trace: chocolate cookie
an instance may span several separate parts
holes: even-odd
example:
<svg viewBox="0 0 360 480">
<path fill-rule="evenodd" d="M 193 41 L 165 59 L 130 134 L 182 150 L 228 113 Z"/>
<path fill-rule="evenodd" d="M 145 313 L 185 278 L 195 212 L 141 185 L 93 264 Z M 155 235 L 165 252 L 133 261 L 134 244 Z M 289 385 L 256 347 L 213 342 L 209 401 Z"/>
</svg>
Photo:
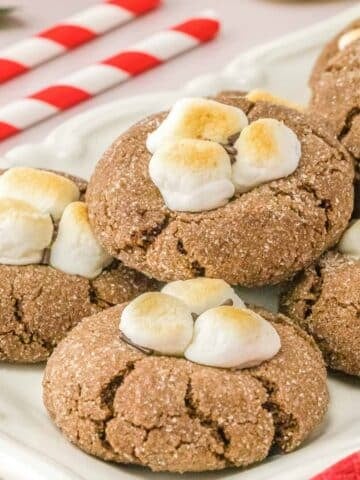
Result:
<svg viewBox="0 0 360 480">
<path fill-rule="evenodd" d="M 333 369 L 359 376 L 360 370 L 360 261 L 335 251 L 326 253 L 317 263 L 306 270 L 297 277 L 281 300 L 281 310 L 306 331 L 313 336 L 322 351 L 327 365 Z"/>
<path fill-rule="evenodd" d="M 143 465 L 155 471 L 185 472 L 223 469 L 232 466 L 243 467 L 265 459 L 274 446 L 287 453 L 299 446 L 322 421 L 328 403 L 325 368 L 320 353 L 312 339 L 281 315 L 274 315 L 262 310 L 256 310 L 273 325 L 281 339 L 281 349 L 275 357 L 257 367 L 240 370 L 233 370 L 202 366 L 181 358 L 147 355 L 120 339 L 119 318 L 125 306 L 120 305 L 83 320 L 57 347 L 47 364 L 43 383 L 45 404 L 53 420 L 67 438 L 86 452 L 109 461 Z"/>
<path fill-rule="evenodd" d="M 280 175 L 282 177 L 247 188 L 239 182 L 239 189 L 232 195 L 232 182 L 227 178 L 222 183 L 227 202 L 219 207 L 194 213 L 170 209 L 149 174 L 149 162 L 152 157 L 146 146 L 148 135 L 158 129 L 167 117 L 166 112 L 154 115 L 138 123 L 121 135 L 100 160 L 90 181 L 86 197 L 89 209 L 90 220 L 98 239 L 106 251 L 126 264 L 162 281 L 202 276 L 222 278 L 230 283 L 251 286 L 273 284 L 289 278 L 295 273 L 308 265 L 336 242 L 347 224 L 353 208 L 353 166 L 351 160 L 332 134 L 326 131 L 316 115 L 308 116 L 290 108 L 261 101 L 254 102 L 236 94 L 217 97 L 217 101 L 242 111 L 251 126 L 261 120 L 263 129 L 266 120 L 291 131 L 301 150 L 299 164 L 292 169 L 293 173 Z M 199 163 L 220 154 L 216 143 L 212 149 L 203 141 L 199 146 Z M 224 145 L 234 165 L 237 133 Z M 273 144 L 253 135 L 254 145 L 269 153 Z M 213 194 L 204 194 L 199 197 L 202 202 L 216 200 Z M 185 140 L 181 146 L 190 150 L 191 142 Z M 232 168 L 228 166 L 220 174 L 226 176 Z M 169 189 L 168 196 L 172 195 L 176 186 Z M 221 165 L 225 165 L 226 158 L 221 157 Z"/>
<path fill-rule="evenodd" d="M 116 259 L 106 260 L 106 265 L 99 274 L 88 278 L 79 274 L 70 274 L 54 266 L 49 265 L 52 250 L 62 230 L 61 223 L 64 219 L 64 214 L 59 224 L 57 208 L 66 197 L 59 194 L 61 187 L 52 197 L 49 193 L 59 178 L 67 178 L 72 181 L 65 188 L 72 188 L 80 201 L 86 190 L 86 181 L 63 175 L 56 175 L 42 178 L 37 176 L 38 172 L 31 169 L 12 169 L 4 173 L 5 181 L 0 181 L 0 218 L 1 228 L 0 251 L 0 361 L 29 363 L 43 361 L 48 357 L 59 340 L 84 317 L 120 302 L 126 301 L 150 288 L 154 289 L 155 283 L 139 273 L 126 267 Z M 51 207 L 53 220 L 46 214 L 13 196 L 27 195 L 26 188 L 20 192 L 15 184 L 24 180 L 34 187 L 30 201 L 37 202 L 46 199 L 57 199 Z M 89 237 L 83 225 L 83 202 L 75 201 L 67 206 L 64 211 L 73 204 L 82 213 L 77 224 L 81 229 L 79 238 L 85 240 L 85 248 L 92 252 L 93 243 L 88 243 Z M 67 250 L 69 243 L 60 241 L 60 250 L 66 250 L 67 259 L 77 255 L 81 265 L 81 247 Z M 49 225 L 49 248 L 44 244 L 39 243 L 41 239 L 46 237 Z M 41 200 L 41 189 L 37 183 L 39 177 L 45 192 Z M 62 254 L 51 263 L 62 265 Z M 76 228 L 70 230 L 70 236 L 76 237 Z M 75 260 L 70 268 L 78 268 Z M 35 246 L 41 250 L 34 250 Z"/>
<path fill-rule="evenodd" d="M 356 20 L 330 42 L 325 48 L 315 66 L 310 82 L 312 90 L 312 98 L 310 104 L 310 110 L 323 116 L 331 127 L 342 144 L 347 148 L 357 161 L 360 159 L 360 34 L 360 20 Z"/>
<path fill-rule="evenodd" d="M 327 68 L 328 62 L 340 52 L 352 43 L 352 41 L 356 41 L 356 37 L 359 37 L 360 19 L 356 19 L 348 25 L 326 44 L 320 55 L 317 60 L 313 68 L 309 82 L 310 86 L 314 86 L 317 82 L 325 69 Z M 352 35 L 352 38 L 348 35 L 355 31 L 358 35 Z"/>
</svg>

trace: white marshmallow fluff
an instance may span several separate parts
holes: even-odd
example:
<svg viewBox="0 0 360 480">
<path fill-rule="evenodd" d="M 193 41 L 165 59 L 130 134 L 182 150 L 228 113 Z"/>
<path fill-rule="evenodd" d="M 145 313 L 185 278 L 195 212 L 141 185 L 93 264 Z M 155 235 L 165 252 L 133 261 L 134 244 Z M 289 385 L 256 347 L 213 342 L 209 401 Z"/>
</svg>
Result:
<svg viewBox="0 0 360 480">
<path fill-rule="evenodd" d="M 229 156 L 221 145 L 210 141 L 186 139 L 166 143 L 155 152 L 149 163 L 149 173 L 152 180 L 160 191 L 168 208 L 172 210 L 195 212 L 213 209 L 226 204 L 233 195 L 235 190 L 231 178 L 232 170 Z"/>
<path fill-rule="evenodd" d="M 226 302 L 236 307 L 245 307 L 244 303 L 231 286 L 223 280 L 200 277 L 192 279 L 175 281 L 169 283 L 163 287 L 162 292 L 176 297 L 185 302 L 193 313 L 199 315 L 209 309 L 223 304 Z"/>
<path fill-rule="evenodd" d="M 359 260 L 360 258 L 360 220 L 354 220 L 345 232 L 342 237 L 338 245 L 338 250 L 342 253 L 348 255 L 353 258 Z"/>
<path fill-rule="evenodd" d="M 133 343 L 152 350 L 158 353 L 177 356 L 183 355 L 185 349 L 191 340 L 193 332 L 193 319 L 189 307 L 183 302 L 177 298 L 164 293 L 154 292 L 149 292 L 141 295 L 127 305 L 124 309 L 121 316 L 120 329 L 123 334 Z"/>
<path fill-rule="evenodd" d="M 52 246 L 50 256 L 50 265 L 66 273 L 74 275 L 79 275 L 88 278 L 93 278 L 99 275 L 104 268 L 111 263 L 112 259 L 104 250 L 95 237 L 89 223 L 87 208 L 85 202 L 73 202 L 66 207 L 60 221 L 57 236 Z"/>
<path fill-rule="evenodd" d="M 175 103 L 166 118 L 155 131 L 149 134 L 146 143 L 148 150 L 153 153 L 168 141 L 184 139 L 190 139 L 209 140 L 220 143 L 227 143 L 229 137 L 239 132 L 249 123 L 245 113 L 239 108 L 223 104 L 216 101 L 203 98 L 183 98 Z"/>
<path fill-rule="evenodd" d="M 49 214 L 40 212 L 26 202 L 19 200 L 0 198 L 0 263 L 12 265 L 25 265 L 35 263 L 39 263 L 43 257 L 44 251 L 51 243 L 53 232 L 53 225 L 52 220 Z"/>
<path fill-rule="evenodd" d="M 0 198 L 11 198 L 24 201 L 31 205 L 42 213 L 49 213 L 55 221 L 59 220 L 66 206 L 70 203 L 79 199 L 80 195 L 79 189 L 73 181 L 60 175 L 54 173 L 27 167 L 15 167 L 9 169 L 0 176 Z"/>
<path fill-rule="evenodd" d="M 241 192 L 245 192 L 261 184 L 287 176 L 294 172 L 298 166 L 301 156 L 301 145 L 295 133 L 283 123 L 275 119 L 269 118 L 264 118 L 253 122 L 242 131 L 234 146 L 237 151 L 236 160 L 232 167 L 233 171 L 233 180 L 236 190 Z"/>
</svg>

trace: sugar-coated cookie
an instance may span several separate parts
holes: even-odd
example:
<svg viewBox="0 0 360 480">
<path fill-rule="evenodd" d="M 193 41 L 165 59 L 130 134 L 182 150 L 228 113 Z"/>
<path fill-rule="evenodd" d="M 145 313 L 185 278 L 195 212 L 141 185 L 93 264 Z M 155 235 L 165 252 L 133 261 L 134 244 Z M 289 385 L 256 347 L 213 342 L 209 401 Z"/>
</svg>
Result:
<svg viewBox="0 0 360 480">
<path fill-rule="evenodd" d="M 219 96 L 215 100 L 192 98 L 179 100 L 169 114 L 156 114 L 136 124 L 118 138 L 98 163 L 90 181 L 87 196 L 90 220 L 97 238 L 106 251 L 126 264 L 162 281 L 185 279 L 200 276 L 221 278 L 232 284 L 251 286 L 273 284 L 288 278 L 311 263 L 324 251 L 336 243 L 347 224 L 353 208 L 353 166 L 350 158 L 332 134 L 327 132 L 317 115 L 308 116 L 294 109 L 267 101 L 252 101 L 234 92 Z"/>
<path fill-rule="evenodd" d="M 182 358 L 144 353 L 120 338 L 119 321 L 126 305 L 120 305 L 83 320 L 57 347 L 47 364 L 43 384 L 45 405 L 52 419 L 70 441 L 88 453 L 109 461 L 142 465 L 156 471 L 178 472 L 216 470 L 228 467 L 244 467 L 265 459 L 274 446 L 286 453 L 298 447 L 321 422 L 328 405 L 326 373 L 321 355 L 312 339 L 300 329 L 289 322 L 284 316 L 271 314 L 263 310 L 255 310 L 277 333 L 281 342 L 280 351 L 272 358 L 253 368 L 233 369 L 208 367 Z"/>
<path fill-rule="evenodd" d="M 360 225 L 358 220 L 344 235 L 339 245 L 339 252 L 332 251 L 325 254 L 312 266 L 296 277 L 281 299 L 281 310 L 292 319 L 307 332 L 312 335 L 322 351 L 326 362 L 330 368 L 360 377 L 360 229 Z"/>
<path fill-rule="evenodd" d="M 320 114 L 324 117 L 341 142 L 355 158 L 357 165 L 360 158 L 360 18 L 335 37 L 325 48 L 315 65 L 310 83 L 312 90 L 312 98 L 310 104 L 310 110 L 315 113 Z"/>
<path fill-rule="evenodd" d="M 0 181 L 0 361 L 31 363 L 45 360 L 58 342 L 75 325 L 84 317 L 120 302 L 126 301 L 150 288 L 154 288 L 155 283 L 143 275 L 125 266 L 105 252 L 94 237 L 88 219 L 86 205 L 83 201 L 87 185 L 84 181 L 61 174 L 28 168 L 17 167 L 3 172 Z"/>
</svg>

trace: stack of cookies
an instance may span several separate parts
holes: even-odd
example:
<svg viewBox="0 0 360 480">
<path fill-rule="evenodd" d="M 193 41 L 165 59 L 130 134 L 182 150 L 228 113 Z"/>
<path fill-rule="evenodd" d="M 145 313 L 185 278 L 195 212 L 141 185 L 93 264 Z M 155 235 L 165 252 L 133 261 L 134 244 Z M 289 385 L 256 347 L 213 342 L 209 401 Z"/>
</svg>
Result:
<svg viewBox="0 0 360 480">
<path fill-rule="evenodd" d="M 360 21 L 356 21 L 329 43 L 315 66 L 311 81 L 313 96 L 308 111 L 265 92 L 224 92 L 213 98 L 186 98 L 178 100 L 169 111 L 150 116 L 123 133 L 98 162 L 89 184 L 64 174 L 19 167 L 7 170 L 0 177 L 0 263 L 1 287 L 0 360 L 15 362 L 39 362 L 49 357 L 44 376 L 44 403 L 52 419 L 68 439 L 88 453 L 109 461 L 143 465 L 155 471 L 186 472 L 249 466 L 266 458 L 272 451 L 289 452 L 298 447 L 322 422 L 329 403 L 325 367 L 360 377 L 360 221 L 353 218 L 360 152 Z M 233 285 L 254 287 L 282 284 L 279 313 L 272 313 L 253 305 L 246 305 Z"/>
</svg>

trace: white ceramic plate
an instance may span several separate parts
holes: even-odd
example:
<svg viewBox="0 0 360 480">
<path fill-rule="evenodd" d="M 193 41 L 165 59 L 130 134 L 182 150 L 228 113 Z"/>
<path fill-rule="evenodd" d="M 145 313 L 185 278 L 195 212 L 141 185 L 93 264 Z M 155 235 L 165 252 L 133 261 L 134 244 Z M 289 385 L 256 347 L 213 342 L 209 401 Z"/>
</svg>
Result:
<svg viewBox="0 0 360 480">
<path fill-rule="evenodd" d="M 75 117 L 54 130 L 41 144 L 22 145 L 8 152 L 0 163 L 2 167 L 24 164 L 62 170 L 88 178 L 99 156 L 117 135 L 135 121 L 148 114 L 169 106 L 175 99 L 185 95 L 205 95 L 214 93 L 222 89 L 237 89 L 264 88 L 296 101 L 305 102 L 308 96 L 307 81 L 312 65 L 322 46 L 334 33 L 360 14 L 360 5 L 328 21 L 255 49 L 237 58 L 221 72 L 200 77 L 187 84 L 182 90 L 161 92 L 117 101 Z M 0 480 L 127 480 L 139 478 L 164 480 L 179 478 L 175 475 L 155 474 L 140 468 L 107 464 L 85 454 L 67 442 L 49 420 L 41 401 L 41 382 L 43 367 L 0 365 Z M 288 455 L 272 457 L 258 466 L 242 471 L 234 469 L 216 473 L 188 475 L 180 477 L 189 480 L 201 478 L 205 480 L 222 478 L 248 480 L 306 480 L 340 458 L 360 448 L 360 382 L 352 378 L 333 374 L 329 381 L 331 396 L 331 407 L 323 425 L 300 449 Z M 247 300 L 275 309 L 277 301 L 276 289 L 241 290 L 242 296 Z"/>
</svg>

